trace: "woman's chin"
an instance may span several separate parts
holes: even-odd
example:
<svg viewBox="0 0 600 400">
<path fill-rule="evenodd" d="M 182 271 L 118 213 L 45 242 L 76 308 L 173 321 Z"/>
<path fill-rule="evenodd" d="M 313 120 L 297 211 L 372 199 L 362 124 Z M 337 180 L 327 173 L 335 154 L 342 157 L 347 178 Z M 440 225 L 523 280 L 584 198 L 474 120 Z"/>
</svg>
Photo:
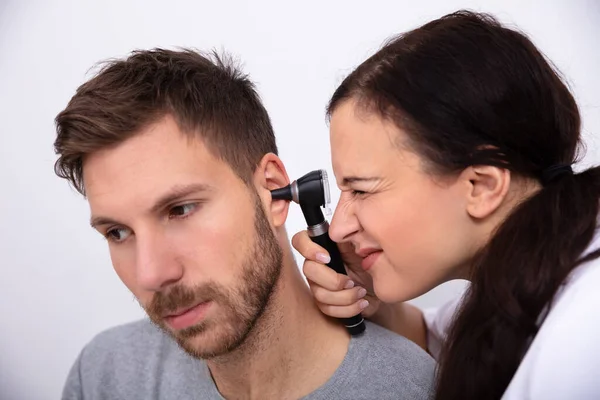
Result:
<svg viewBox="0 0 600 400">
<path fill-rule="evenodd" d="M 385 303 L 391 303 L 389 304 L 412 300 L 426 293 L 433 288 L 426 288 L 420 287 L 401 279 L 390 279 L 388 276 L 388 279 L 373 279 L 373 286 L 375 294 L 379 300 Z"/>
</svg>

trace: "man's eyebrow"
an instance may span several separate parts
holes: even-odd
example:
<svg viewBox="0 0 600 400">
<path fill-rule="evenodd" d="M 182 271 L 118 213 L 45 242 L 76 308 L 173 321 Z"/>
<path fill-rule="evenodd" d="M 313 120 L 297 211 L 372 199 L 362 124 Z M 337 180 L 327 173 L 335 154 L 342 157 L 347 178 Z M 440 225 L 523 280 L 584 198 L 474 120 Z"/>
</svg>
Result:
<svg viewBox="0 0 600 400">
<path fill-rule="evenodd" d="M 118 225 L 120 224 L 116 221 L 112 219 L 105 217 L 99 216 L 97 217 L 92 217 L 90 221 L 90 224 L 92 228 L 97 229 L 99 225 L 100 226 L 105 225 Z"/>
<path fill-rule="evenodd" d="M 159 198 L 159 200 L 152 206 L 151 210 L 152 214 L 161 210 L 172 203 L 176 202 L 182 198 L 195 193 L 206 192 L 210 191 L 214 188 L 210 185 L 199 183 L 192 183 L 194 184 L 182 185 L 177 185 L 171 188 L 169 191 Z"/>
<path fill-rule="evenodd" d="M 212 191 L 213 187 L 209 185 L 200 183 L 194 183 L 192 184 L 174 186 L 170 189 L 157 200 L 150 210 L 151 213 L 156 213 L 172 203 L 173 203 L 182 198 L 195 193 Z M 91 217 L 90 225 L 94 228 L 96 228 L 100 225 L 110 225 L 108 224 L 118 225 L 119 223 L 111 218 L 100 216 Z"/>
</svg>

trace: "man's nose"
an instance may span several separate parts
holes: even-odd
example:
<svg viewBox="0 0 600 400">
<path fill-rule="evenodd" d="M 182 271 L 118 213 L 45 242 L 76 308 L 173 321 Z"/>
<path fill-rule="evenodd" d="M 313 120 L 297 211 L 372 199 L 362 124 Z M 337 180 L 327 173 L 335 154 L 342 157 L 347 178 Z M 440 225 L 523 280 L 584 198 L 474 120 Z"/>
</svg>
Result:
<svg viewBox="0 0 600 400">
<path fill-rule="evenodd" d="M 181 279 L 184 271 L 183 267 L 168 244 L 167 240 L 161 234 L 150 232 L 146 232 L 142 235 L 136 235 L 136 268 L 138 283 L 143 289 L 150 291 L 159 291 Z"/>
</svg>

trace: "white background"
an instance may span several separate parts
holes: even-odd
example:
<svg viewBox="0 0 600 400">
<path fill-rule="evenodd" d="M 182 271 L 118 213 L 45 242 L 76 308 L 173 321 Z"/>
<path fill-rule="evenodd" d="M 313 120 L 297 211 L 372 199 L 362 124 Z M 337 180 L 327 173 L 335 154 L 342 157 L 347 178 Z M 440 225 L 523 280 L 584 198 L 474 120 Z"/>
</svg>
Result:
<svg viewBox="0 0 600 400">
<path fill-rule="evenodd" d="M 282 157 L 292 179 L 318 167 L 330 170 L 328 132 L 324 114 L 325 104 L 340 80 L 390 36 L 462 7 L 491 12 L 506 22 L 520 26 L 566 75 L 580 105 L 588 150 L 583 166 L 600 160 L 598 137 L 600 133 L 600 0 L 526 1 L 400 1 L 319 1 L 285 2 L 272 0 L 248 2 L 236 1 L 14 1 L 0 0 L 0 399 L 59 399 L 65 376 L 81 347 L 102 329 L 144 316 L 138 305 L 113 272 L 104 240 L 89 227 L 87 202 L 53 174 L 54 116 L 65 106 L 79 84 L 91 76 L 87 72 L 96 62 L 111 57 L 122 57 L 135 48 L 189 46 L 201 49 L 224 49 L 239 57 L 255 83 L 273 120 Z M 414 302 L 422 306 L 436 305 L 456 294 L 463 282 L 447 284 Z M 288 225 L 289 236 L 305 227 L 298 207 L 292 207 Z M 330 174 L 334 206 L 339 195 Z"/>
</svg>

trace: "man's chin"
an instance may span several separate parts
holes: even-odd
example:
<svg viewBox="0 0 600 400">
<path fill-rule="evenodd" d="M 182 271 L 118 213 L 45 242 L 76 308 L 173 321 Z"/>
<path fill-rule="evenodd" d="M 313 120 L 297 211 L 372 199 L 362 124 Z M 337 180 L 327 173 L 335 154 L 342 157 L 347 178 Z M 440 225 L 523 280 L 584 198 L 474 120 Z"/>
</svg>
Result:
<svg viewBox="0 0 600 400">
<path fill-rule="evenodd" d="M 207 360 L 227 353 L 227 349 L 218 343 L 210 343 L 199 335 L 196 337 L 189 337 L 185 338 L 174 336 L 174 338 L 180 347 L 192 357 L 200 359 Z"/>
<path fill-rule="evenodd" d="M 197 326 L 193 326 L 177 332 L 167 329 L 170 335 L 178 344 L 181 348 L 193 357 L 200 359 L 206 360 L 224 355 L 236 349 L 240 343 L 240 339 L 233 334 L 217 327 L 201 324 Z"/>
</svg>

